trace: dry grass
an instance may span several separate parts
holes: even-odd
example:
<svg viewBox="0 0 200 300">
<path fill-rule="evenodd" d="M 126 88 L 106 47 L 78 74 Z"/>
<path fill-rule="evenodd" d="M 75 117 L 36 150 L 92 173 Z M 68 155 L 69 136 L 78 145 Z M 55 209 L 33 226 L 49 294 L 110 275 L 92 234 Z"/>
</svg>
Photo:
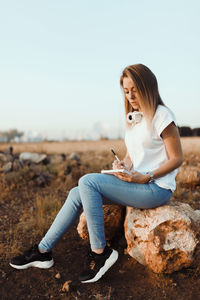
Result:
<svg viewBox="0 0 200 300">
<path fill-rule="evenodd" d="M 69 154 L 73 152 L 81 152 L 94 151 L 98 153 L 102 153 L 104 151 L 109 152 L 111 148 L 115 149 L 116 153 L 118 153 L 122 155 L 125 151 L 125 146 L 123 140 L 100 140 L 96 141 L 78 141 L 56 142 L 51 142 L 29 143 L 19 143 L 21 144 L 13 143 L 8 144 L 4 143 L 0 143 L 0 150 L 4 151 L 6 149 L 10 146 L 14 146 L 13 147 L 15 153 L 20 153 L 24 151 L 31 152 L 37 152 L 50 154 L 61 153 Z M 186 154 L 190 152 L 195 152 L 200 153 L 200 137 L 182 137 L 181 142 L 183 149 L 184 153 Z"/>
<path fill-rule="evenodd" d="M 100 153 L 104 151 L 109 152 L 111 148 L 114 148 L 117 153 L 120 153 L 124 151 L 124 144 L 123 140 L 99 140 L 97 141 L 78 141 L 56 142 L 51 142 L 29 143 L 21 143 L 19 144 L 15 143 L 3 144 L 5 143 L 0 143 L 0 150 L 4 151 L 5 150 L 10 146 L 12 146 L 14 150 L 15 153 L 20 153 L 24 151 L 31 152 L 37 152 L 51 154 L 56 154 L 54 153 L 60 154 L 62 153 L 69 154 L 73 152 L 81 152 L 94 151 Z"/>
<path fill-rule="evenodd" d="M 77 152 L 80 154 L 82 163 L 80 166 L 75 162 L 68 159 L 64 162 L 57 165 L 53 164 L 45 166 L 39 166 L 42 172 L 48 171 L 52 174 L 54 183 L 49 188 L 48 195 L 43 195 L 40 189 L 35 193 L 33 191 L 32 174 L 27 166 L 18 172 L 13 172 L 5 176 L 0 173 L 0 182 L 1 192 L 0 203 L 4 203 L 5 199 L 11 206 L 16 196 L 15 191 L 21 194 L 23 190 L 22 198 L 31 204 L 21 213 L 18 224 L 10 225 L 9 234 L 9 241 L 6 246 L 14 253 L 15 249 L 19 247 L 17 243 L 17 236 L 27 234 L 34 228 L 35 236 L 42 236 L 49 226 L 59 210 L 70 189 L 77 185 L 79 178 L 86 173 L 99 172 L 103 168 L 110 168 L 113 160 L 113 156 L 110 150 L 113 147 L 120 157 L 125 156 L 125 146 L 123 140 L 105 140 L 103 141 L 92 141 L 53 143 L 21 144 L 13 144 L 15 154 L 21 151 L 31 151 L 51 153 L 66 153 Z M 181 138 L 184 152 L 184 162 L 177 178 L 177 189 L 172 198 L 190 203 L 194 208 L 200 208 L 196 198 L 199 198 L 199 190 L 194 188 L 199 181 L 199 176 L 197 181 L 197 173 L 199 168 L 200 154 L 200 138 Z M 1 151 L 5 149 L 10 145 L 0 144 Z M 66 174 L 66 167 L 71 167 L 71 172 Z M 9 201 L 9 196 L 14 198 Z M 196 153 L 192 150 L 198 149 Z M 187 187 L 183 184 L 187 183 Z"/>
<path fill-rule="evenodd" d="M 34 186 L 31 173 L 28 166 L 18 172 L 8 173 L 6 176 L 0 173 L 0 204 L 1 208 L 0 213 L 0 256 L 5 267 L 7 273 L 9 273 L 7 265 L 10 258 L 26 248 L 29 245 L 39 242 L 51 224 L 59 210 L 63 204 L 71 188 L 77 185 L 79 178 L 86 173 L 99 172 L 103 168 L 110 168 L 113 158 L 110 148 L 114 148 L 120 158 L 124 157 L 125 151 L 124 141 L 109 141 L 88 142 L 45 143 L 14 145 L 14 153 L 18 153 L 21 151 L 31 151 L 53 153 L 67 153 L 76 152 L 80 153 L 81 165 L 69 159 L 59 164 L 41 165 L 41 172 L 49 171 L 52 176 L 52 180 L 49 185 L 42 188 Z M 177 177 L 177 187 L 172 200 L 176 200 L 190 204 L 195 209 L 200 209 L 200 186 L 195 184 L 185 184 L 184 181 Z M 184 155 L 184 162 L 182 167 L 187 177 L 187 169 L 198 171 L 200 158 L 200 139 L 186 138 L 181 140 L 183 145 Z M 87 299 L 114 299 L 116 286 L 112 287 L 108 286 L 101 290 L 93 292 Z M 193 276 L 198 279 L 200 275 L 200 269 L 198 266 L 194 271 L 191 270 Z M 77 292 L 73 292 L 70 299 L 83 299 L 81 295 Z M 0 151 L 6 148 L 11 145 L 0 145 Z M 4 272 L 1 266 L 0 275 L 5 276 Z M 159 283 L 163 281 L 160 275 Z M 129 268 L 132 261 L 128 261 Z M 145 280 L 142 277 L 141 284 Z M 192 143 L 196 141 L 195 147 Z M 70 173 L 65 171 L 71 169 Z M 195 153 L 194 149 L 198 150 Z"/>
</svg>

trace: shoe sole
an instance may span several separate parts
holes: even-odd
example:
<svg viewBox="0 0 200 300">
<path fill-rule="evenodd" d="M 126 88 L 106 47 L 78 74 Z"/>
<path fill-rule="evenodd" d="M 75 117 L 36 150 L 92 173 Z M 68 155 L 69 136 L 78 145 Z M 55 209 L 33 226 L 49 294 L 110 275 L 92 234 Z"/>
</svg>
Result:
<svg viewBox="0 0 200 300">
<path fill-rule="evenodd" d="M 42 262 L 40 261 L 36 261 L 23 265 L 17 265 L 10 263 L 9 263 L 11 267 L 15 268 L 16 269 L 26 269 L 30 267 L 35 267 L 43 269 L 47 269 L 53 266 L 54 265 L 54 261 L 53 259 L 50 261 L 46 261 Z"/>
<path fill-rule="evenodd" d="M 118 258 L 118 253 L 117 251 L 113 249 L 113 251 L 109 258 L 106 260 L 104 265 L 95 276 L 94 278 L 84 281 L 80 281 L 83 283 L 90 283 L 98 281 L 108 270 L 117 260 Z"/>
</svg>

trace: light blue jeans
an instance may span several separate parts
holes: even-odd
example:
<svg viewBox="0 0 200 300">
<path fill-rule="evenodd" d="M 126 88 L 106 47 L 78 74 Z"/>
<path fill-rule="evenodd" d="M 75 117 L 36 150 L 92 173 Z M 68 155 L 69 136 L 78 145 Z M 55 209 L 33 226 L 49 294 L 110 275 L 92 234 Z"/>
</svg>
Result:
<svg viewBox="0 0 200 300">
<path fill-rule="evenodd" d="M 144 209 L 153 208 L 164 205 L 169 201 L 172 195 L 172 190 L 161 188 L 157 184 L 153 183 L 140 184 L 123 181 L 113 175 L 92 173 L 83 176 L 79 180 L 78 186 L 71 189 L 67 198 L 64 204 L 60 210 L 51 226 L 39 244 L 39 249 L 40 249 L 46 252 L 50 251 L 58 241 L 80 215 L 83 209 L 86 217 L 91 249 L 93 250 L 103 248 L 106 244 L 104 229 L 104 220 L 102 204 L 117 204 Z"/>
</svg>

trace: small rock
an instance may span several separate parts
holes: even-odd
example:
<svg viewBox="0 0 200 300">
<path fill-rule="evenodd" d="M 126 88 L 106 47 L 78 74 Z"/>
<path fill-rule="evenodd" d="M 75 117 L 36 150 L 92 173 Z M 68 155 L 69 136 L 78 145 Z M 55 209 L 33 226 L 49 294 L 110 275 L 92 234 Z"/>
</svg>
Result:
<svg viewBox="0 0 200 300">
<path fill-rule="evenodd" d="M 56 279 L 60 279 L 61 277 L 60 273 L 57 273 L 55 276 Z"/>
<path fill-rule="evenodd" d="M 47 155 L 45 154 L 34 153 L 28 152 L 22 152 L 19 157 L 19 158 L 21 161 L 25 161 L 27 160 L 31 161 L 35 163 L 39 163 L 43 161 L 45 158 L 46 160 Z"/>
<path fill-rule="evenodd" d="M 69 292 L 70 288 L 70 283 L 73 281 L 69 280 L 67 281 L 63 284 L 62 291 L 65 292 Z"/>
<path fill-rule="evenodd" d="M 12 162 L 9 162 L 3 166 L 3 169 L 5 173 L 6 173 L 12 170 Z"/>
<path fill-rule="evenodd" d="M 78 162 L 80 162 L 80 156 L 76 153 L 74 152 L 70 154 L 69 159 L 74 160 Z"/>
</svg>

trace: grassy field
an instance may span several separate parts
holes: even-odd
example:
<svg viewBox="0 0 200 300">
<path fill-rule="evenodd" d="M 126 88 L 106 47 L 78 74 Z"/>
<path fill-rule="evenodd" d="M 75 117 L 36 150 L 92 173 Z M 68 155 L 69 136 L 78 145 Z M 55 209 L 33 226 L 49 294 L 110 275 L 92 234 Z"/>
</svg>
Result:
<svg viewBox="0 0 200 300">
<path fill-rule="evenodd" d="M 124 154 L 125 150 L 124 140 L 99 140 L 97 141 L 78 141 L 56 142 L 51 142 L 29 143 L 11 143 L 7 144 L 3 143 L 0 143 L 0 150 L 4 151 L 6 149 L 11 145 L 13 146 L 14 152 L 18 153 L 23 151 L 36 152 L 44 152 L 48 154 L 63 153 L 68 154 L 72 152 L 77 152 L 96 151 L 94 152 L 110 151 L 111 148 L 115 149 L 116 152 Z M 200 137 L 182 137 L 181 142 L 183 149 L 184 153 L 193 152 L 200 152 Z"/>
<path fill-rule="evenodd" d="M 123 233 L 111 242 L 113 247 L 119 251 L 120 255 L 119 260 L 108 273 L 98 282 L 94 284 L 80 284 L 77 279 L 84 260 L 86 245 L 79 237 L 76 229 L 77 223 L 67 232 L 54 248 L 54 258 L 56 262 L 55 266 L 47 270 L 42 270 L 37 268 L 18 271 L 13 269 L 9 265 L 9 259 L 13 256 L 40 240 L 48 229 L 65 200 L 71 188 L 77 185 L 78 179 L 86 173 L 99 172 L 103 168 L 110 168 L 113 158 L 110 148 L 114 149 L 121 159 L 125 153 L 125 146 L 123 140 L 103 140 L 99 141 L 83 141 L 79 142 L 73 141 L 66 142 L 13 144 L 0 144 L 0 150 L 3 151 L 12 145 L 15 154 L 25 151 L 48 153 L 47 155 L 76 152 L 80 155 L 81 165 L 68 159 L 58 164 L 40 165 L 30 170 L 28 166 L 16 172 L 10 172 L 6 174 L 0 171 L 0 279 L 0 300 L 50 299 L 81 300 L 131 300 L 149 300 L 166 299 L 187 300 L 200 299 L 200 262 L 194 266 L 169 275 L 160 274 L 154 274 L 125 253 L 126 243 Z M 186 184 L 181 180 L 177 180 L 177 188 L 171 200 L 189 203 L 193 209 L 200 209 L 200 184 Z M 183 147 L 184 157 L 183 165 L 186 169 L 186 175 L 190 173 L 190 168 L 195 169 L 199 167 L 200 157 L 200 138 L 182 138 L 181 142 Z M 34 171 L 43 173 L 48 172 L 51 176 L 50 182 L 43 186 L 37 186 Z M 66 280 L 72 280 L 70 292 L 66 294 L 61 288 Z M 55 278 L 59 272 L 60 278 Z"/>
</svg>

